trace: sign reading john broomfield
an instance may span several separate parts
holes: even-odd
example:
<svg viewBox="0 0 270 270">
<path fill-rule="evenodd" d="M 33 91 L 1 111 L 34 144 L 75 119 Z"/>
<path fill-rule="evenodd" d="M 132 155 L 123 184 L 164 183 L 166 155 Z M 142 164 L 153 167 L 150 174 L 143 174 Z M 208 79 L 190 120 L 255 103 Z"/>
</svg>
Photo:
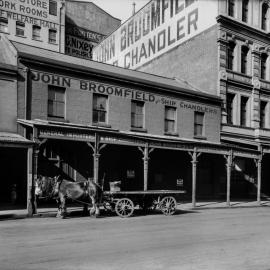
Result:
<svg viewBox="0 0 270 270">
<path fill-rule="evenodd" d="M 217 16 L 218 6 L 218 1 L 207 1 L 207 5 L 202 0 L 153 0 L 122 25 L 114 32 L 93 49 L 93 59 L 98 61 L 116 65 L 126 68 L 135 69 L 163 54 L 212 26 L 216 23 L 215 17 Z M 208 14 L 217 14 L 211 16 Z"/>
<path fill-rule="evenodd" d="M 88 91 L 90 93 L 95 93 L 127 99 L 137 100 L 156 104 L 167 105 L 181 108 L 185 110 L 194 110 L 203 112 L 211 114 L 215 114 L 219 113 L 219 108 L 215 106 L 210 106 L 195 102 L 191 102 L 184 100 L 177 99 L 168 97 L 164 95 L 154 94 L 146 91 L 128 88 L 125 88 L 114 85 L 93 81 L 85 80 L 62 76 L 56 74 L 52 74 L 36 71 L 32 71 L 32 80 L 38 82 L 53 85 L 59 86 L 67 88 L 76 89 L 84 91 Z"/>
</svg>

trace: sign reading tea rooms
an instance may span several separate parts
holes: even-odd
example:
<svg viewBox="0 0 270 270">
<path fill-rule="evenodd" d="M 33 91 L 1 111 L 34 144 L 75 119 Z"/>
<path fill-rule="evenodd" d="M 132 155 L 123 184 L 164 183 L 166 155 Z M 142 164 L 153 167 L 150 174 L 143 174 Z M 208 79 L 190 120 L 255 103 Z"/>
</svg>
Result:
<svg viewBox="0 0 270 270">
<path fill-rule="evenodd" d="M 0 17 L 2 17 L 13 20 L 22 22 L 28 24 L 37 25 L 41 27 L 46 27 L 56 29 L 57 27 L 57 20 L 58 20 L 57 16 L 51 16 L 49 13 L 49 0 L 0 0 Z"/>
<path fill-rule="evenodd" d="M 218 8 L 218 1 L 194 0 L 152 0 L 132 17 L 123 24 L 114 32 L 93 49 L 93 57 L 94 60 L 127 68 L 135 69 L 163 54 L 175 47 L 197 35 L 215 24 Z"/>
</svg>

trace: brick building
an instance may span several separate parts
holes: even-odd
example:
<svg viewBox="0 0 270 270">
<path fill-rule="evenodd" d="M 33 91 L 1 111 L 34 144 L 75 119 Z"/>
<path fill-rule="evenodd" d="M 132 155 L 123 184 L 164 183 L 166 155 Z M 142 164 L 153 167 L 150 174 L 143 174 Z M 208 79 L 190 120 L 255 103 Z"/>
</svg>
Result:
<svg viewBox="0 0 270 270">
<path fill-rule="evenodd" d="M 19 124 L 19 133 L 35 144 L 33 152 L 33 168 L 30 163 L 29 173 L 33 171 L 33 180 L 39 175 L 52 176 L 57 174 L 78 181 L 92 176 L 97 181 L 105 177 L 104 188 L 108 189 L 110 181 L 121 181 L 123 189 L 130 190 L 163 189 L 179 189 L 181 184 L 195 205 L 196 197 L 214 197 L 227 196 L 228 201 L 231 195 L 226 183 L 230 180 L 230 170 L 232 163 L 232 155 L 250 160 L 251 169 L 254 165 L 253 159 L 259 159 L 259 152 L 220 143 L 220 131 L 221 101 L 218 97 L 201 92 L 180 81 L 152 75 L 64 55 L 59 60 L 59 53 L 13 42 L 8 46 L 2 46 L 4 55 L 14 56 L 17 60 L 18 103 L 17 120 Z M 32 200 L 31 193 L 33 182 L 28 181 L 28 200 Z M 256 193 L 256 187 L 251 186 L 247 193 Z M 10 42 L 2 38 L 0 42 Z M 208 167 L 210 161 L 215 166 Z"/>
<path fill-rule="evenodd" d="M 269 1 L 259 0 L 250 0 L 190 1 L 151 1 L 108 37 L 95 50 L 95 59 L 104 62 L 167 77 L 175 77 L 188 82 L 193 86 L 205 92 L 220 96 L 222 100 L 222 110 L 221 141 L 233 143 L 237 145 L 259 150 L 262 154 L 261 159 L 256 163 L 259 168 L 262 161 L 262 181 L 248 177 L 246 171 L 249 166 L 246 160 L 236 160 L 233 172 L 232 183 L 242 183 L 243 186 L 240 191 L 244 189 L 245 183 L 250 181 L 261 187 L 264 194 L 270 195 L 270 185 L 269 178 L 270 172 L 268 164 L 270 159 L 269 150 L 270 139 L 269 96 L 270 85 L 269 68 L 269 47 L 270 43 L 269 34 L 270 25 L 269 16 Z"/>
<path fill-rule="evenodd" d="M 17 42 L 27 44 L 32 46 L 68 54 L 74 56 L 88 59 L 92 59 L 92 48 L 111 32 L 117 28 L 121 22 L 119 19 L 113 17 L 91 2 L 64 0 L 34 0 L 30 1 L 20 0 L 0 0 L 0 32 L 6 35 L 8 39 Z"/>
</svg>

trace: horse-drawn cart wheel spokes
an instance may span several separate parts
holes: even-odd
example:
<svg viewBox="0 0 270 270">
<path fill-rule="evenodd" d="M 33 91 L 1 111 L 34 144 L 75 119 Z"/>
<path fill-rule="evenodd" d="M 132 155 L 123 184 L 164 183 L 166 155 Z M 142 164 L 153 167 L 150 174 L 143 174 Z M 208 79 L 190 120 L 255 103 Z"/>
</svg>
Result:
<svg viewBox="0 0 270 270">
<path fill-rule="evenodd" d="M 132 215 L 134 211 L 134 204 L 131 199 L 125 198 L 123 198 L 118 200 L 115 206 L 115 210 L 118 216 L 123 217 L 128 217 Z"/>
<path fill-rule="evenodd" d="M 174 197 L 170 196 L 167 196 L 163 198 L 160 203 L 160 209 L 164 215 L 173 215 L 176 211 L 177 203 Z"/>
</svg>

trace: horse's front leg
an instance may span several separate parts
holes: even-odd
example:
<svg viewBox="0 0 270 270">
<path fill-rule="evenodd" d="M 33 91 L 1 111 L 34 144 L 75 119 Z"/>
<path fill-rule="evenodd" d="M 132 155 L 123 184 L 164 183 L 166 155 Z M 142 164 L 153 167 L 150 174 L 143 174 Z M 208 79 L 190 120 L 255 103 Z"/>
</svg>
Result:
<svg viewBox="0 0 270 270">
<path fill-rule="evenodd" d="M 58 208 L 56 217 L 59 217 L 57 218 L 61 217 L 61 201 L 58 197 L 58 199 L 56 199 L 57 205 Z"/>
<path fill-rule="evenodd" d="M 60 196 L 61 205 L 60 208 L 60 216 L 61 218 L 65 218 L 67 214 L 66 205 L 66 200 L 65 196 Z"/>
<path fill-rule="evenodd" d="M 95 215 L 95 217 L 98 217 L 100 214 L 100 210 L 95 198 L 91 196 L 92 203 L 92 207 L 90 211 L 90 215 L 93 216 L 91 215 Z"/>
</svg>

